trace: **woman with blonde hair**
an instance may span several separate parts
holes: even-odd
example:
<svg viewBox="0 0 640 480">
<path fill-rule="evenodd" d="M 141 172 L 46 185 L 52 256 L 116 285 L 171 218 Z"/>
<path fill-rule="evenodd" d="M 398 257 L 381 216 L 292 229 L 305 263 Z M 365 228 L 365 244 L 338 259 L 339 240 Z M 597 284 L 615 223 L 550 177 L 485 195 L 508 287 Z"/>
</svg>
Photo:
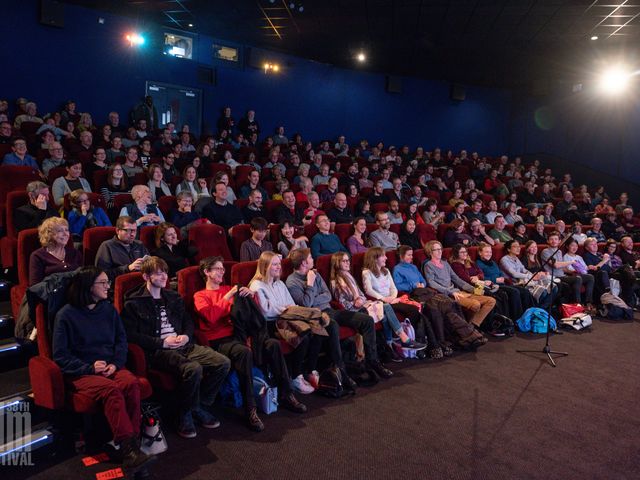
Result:
<svg viewBox="0 0 640 480">
<path fill-rule="evenodd" d="M 52 217 L 45 220 L 38 228 L 38 232 L 41 248 L 36 250 L 31 254 L 29 264 L 29 285 L 33 285 L 40 282 L 48 276 L 54 273 L 72 271 L 82 266 L 82 254 L 74 248 L 73 244 L 69 245 L 68 243 L 70 235 L 68 222 L 64 219 L 57 217 Z"/>
<path fill-rule="evenodd" d="M 364 262 L 362 274 L 362 281 L 366 295 L 372 298 L 391 305 L 395 313 L 401 318 L 408 318 L 415 329 L 416 340 L 421 343 L 429 345 L 429 357 L 434 358 L 442 358 L 444 353 L 436 338 L 431 325 L 427 318 L 421 313 L 421 309 L 414 302 L 404 303 L 398 295 L 398 291 L 393 280 L 391 273 L 386 267 L 387 256 L 383 247 L 370 247 L 364 255 Z M 425 355 L 418 352 L 418 358 L 425 358 Z"/>
<path fill-rule="evenodd" d="M 276 320 L 288 307 L 295 306 L 295 302 L 291 296 L 287 287 L 280 277 L 282 271 L 281 256 L 271 251 L 264 251 L 257 261 L 256 273 L 249 283 L 248 288 L 255 293 L 255 300 L 267 321 L 267 328 L 270 335 L 275 338 L 279 338 L 276 326 Z M 317 369 L 318 358 L 322 344 L 322 336 L 313 334 L 302 336 L 299 344 L 290 355 L 292 385 L 295 391 L 304 394 L 312 393 L 317 387 L 319 376 Z M 305 368 L 305 356 L 308 360 Z M 309 381 L 305 379 L 305 372 Z"/>
<path fill-rule="evenodd" d="M 351 263 L 349 255 L 343 252 L 336 252 L 331 256 L 330 279 L 330 286 L 334 299 L 340 303 L 346 310 L 363 312 L 372 316 L 376 322 L 381 321 L 383 325 L 387 344 L 392 351 L 393 333 L 397 335 L 403 348 L 418 349 L 425 349 L 426 345 L 411 340 L 403 330 L 399 321 L 392 307 L 387 303 L 368 300 L 358 285 L 350 270 Z"/>
</svg>

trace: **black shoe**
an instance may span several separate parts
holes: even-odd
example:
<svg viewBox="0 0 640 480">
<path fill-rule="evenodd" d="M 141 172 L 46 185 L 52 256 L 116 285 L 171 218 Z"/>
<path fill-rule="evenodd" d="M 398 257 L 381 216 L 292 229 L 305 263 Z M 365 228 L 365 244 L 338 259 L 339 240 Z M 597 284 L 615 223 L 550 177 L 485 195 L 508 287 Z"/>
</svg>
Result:
<svg viewBox="0 0 640 480">
<path fill-rule="evenodd" d="M 357 388 L 357 384 L 354 380 L 349 377 L 345 369 L 341 369 L 342 377 L 342 383 L 344 388 L 348 391 L 355 393 L 355 392 Z"/>
<path fill-rule="evenodd" d="M 122 468 L 129 474 L 133 474 L 151 465 L 156 460 L 156 456 L 151 456 L 144 453 L 138 448 L 136 437 L 130 438 L 121 443 L 122 457 Z"/>
<path fill-rule="evenodd" d="M 403 361 L 403 357 L 399 355 L 399 354 L 392 344 L 386 344 L 385 352 L 389 358 L 389 360 L 396 363 L 400 363 Z"/>
<path fill-rule="evenodd" d="M 425 360 L 423 359 L 427 358 L 427 355 L 425 351 L 426 350 L 420 350 L 416 352 L 416 358 L 420 360 Z"/>
<path fill-rule="evenodd" d="M 430 350 L 429 351 L 429 357 L 432 359 L 440 359 L 444 357 L 443 351 L 441 347 L 436 347 Z"/>
<path fill-rule="evenodd" d="M 257 414 L 257 408 L 252 408 L 247 414 L 247 423 L 250 429 L 255 432 L 262 432 L 265 428 L 263 423 Z"/>
<path fill-rule="evenodd" d="M 292 392 L 290 392 L 279 400 L 279 404 L 291 411 L 295 413 L 307 413 L 307 407 L 302 403 L 298 401 Z"/>
<path fill-rule="evenodd" d="M 424 343 L 421 343 L 414 340 L 409 340 L 406 342 L 399 342 L 399 345 L 403 348 L 405 348 L 415 350 L 422 350 L 426 348 L 428 346 Z"/>
<path fill-rule="evenodd" d="M 370 368 L 374 370 L 381 378 L 383 378 L 387 379 L 393 376 L 393 372 L 387 368 L 378 360 L 369 363 Z"/>
<path fill-rule="evenodd" d="M 144 467 L 136 472 L 134 476 L 134 480 L 146 480 L 152 477 L 149 471 L 146 467 Z"/>
<path fill-rule="evenodd" d="M 454 351 L 451 346 L 447 345 L 441 347 L 442 349 L 443 355 L 446 357 L 452 356 L 454 352 Z"/>
</svg>

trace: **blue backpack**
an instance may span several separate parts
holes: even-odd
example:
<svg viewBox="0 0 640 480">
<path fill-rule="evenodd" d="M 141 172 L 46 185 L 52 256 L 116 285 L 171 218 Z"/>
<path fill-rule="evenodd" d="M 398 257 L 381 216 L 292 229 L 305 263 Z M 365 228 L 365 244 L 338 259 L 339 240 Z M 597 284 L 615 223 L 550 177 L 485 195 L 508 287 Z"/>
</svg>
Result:
<svg viewBox="0 0 640 480">
<path fill-rule="evenodd" d="M 239 379 L 235 370 L 232 370 L 228 375 L 221 387 L 218 394 L 217 399 L 223 406 L 231 408 L 239 408 L 243 406 L 243 400 L 239 383 Z M 264 377 L 263 372 L 259 369 L 253 366 L 254 387 L 255 385 L 255 379 L 262 379 L 264 382 Z"/>
<path fill-rule="evenodd" d="M 557 328 L 555 319 L 542 309 L 533 307 L 526 310 L 522 316 L 516 322 L 520 331 L 525 332 L 539 333 L 546 334 L 547 332 L 547 324 L 548 318 L 551 325 L 551 329 L 554 330 Z"/>
</svg>

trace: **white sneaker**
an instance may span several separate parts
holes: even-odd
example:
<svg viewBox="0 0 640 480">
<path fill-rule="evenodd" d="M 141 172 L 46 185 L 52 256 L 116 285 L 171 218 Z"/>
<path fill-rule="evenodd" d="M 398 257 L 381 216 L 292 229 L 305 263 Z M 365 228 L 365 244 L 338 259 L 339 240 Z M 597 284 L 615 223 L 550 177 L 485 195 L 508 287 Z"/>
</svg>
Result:
<svg viewBox="0 0 640 480">
<path fill-rule="evenodd" d="M 292 380 L 292 386 L 295 391 L 301 394 L 308 394 L 313 393 L 315 389 L 307 382 L 301 374 L 299 376 Z"/>
</svg>

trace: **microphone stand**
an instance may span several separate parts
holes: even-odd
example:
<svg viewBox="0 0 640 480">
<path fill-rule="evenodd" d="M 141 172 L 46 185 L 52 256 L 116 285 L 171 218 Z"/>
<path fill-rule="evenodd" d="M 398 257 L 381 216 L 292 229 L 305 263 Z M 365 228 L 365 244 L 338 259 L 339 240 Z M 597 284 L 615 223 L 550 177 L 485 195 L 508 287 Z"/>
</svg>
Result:
<svg viewBox="0 0 640 480">
<path fill-rule="evenodd" d="M 567 352 L 561 352 L 552 350 L 550 343 L 550 330 L 551 309 L 554 299 L 554 289 L 555 285 L 554 280 L 554 274 L 555 266 L 550 264 L 555 263 L 555 256 L 568 240 L 571 236 L 571 234 L 567 234 L 566 238 L 562 240 L 551 256 L 542 264 L 542 270 L 547 265 L 551 265 L 551 273 L 550 292 L 551 300 L 547 309 L 547 322 L 546 341 L 542 350 L 516 350 L 517 353 L 542 353 L 547 355 L 550 363 L 554 368 L 557 366 L 552 355 L 556 355 L 559 357 L 564 357 L 570 354 Z M 523 286 L 525 289 L 535 276 L 535 273 Z"/>
</svg>

